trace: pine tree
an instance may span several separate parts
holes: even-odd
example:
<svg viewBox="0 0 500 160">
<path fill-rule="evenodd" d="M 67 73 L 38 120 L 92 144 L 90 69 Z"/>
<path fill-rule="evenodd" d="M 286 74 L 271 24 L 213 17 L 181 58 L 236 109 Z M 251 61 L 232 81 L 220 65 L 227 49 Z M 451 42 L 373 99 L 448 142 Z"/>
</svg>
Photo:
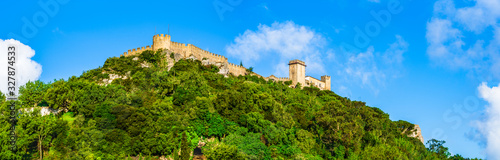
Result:
<svg viewBox="0 0 500 160">
<path fill-rule="evenodd" d="M 189 160 L 190 156 L 190 151 L 188 142 L 186 132 L 184 132 L 182 136 L 181 145 L 181 160 Z"/>
<path fill-rule="evenodd" d="M 173 159 L 175 160 L 179 160 L 179 153 L 177 148 L 175 148 L 172 154 L 173 155 Z"/>
</svg>

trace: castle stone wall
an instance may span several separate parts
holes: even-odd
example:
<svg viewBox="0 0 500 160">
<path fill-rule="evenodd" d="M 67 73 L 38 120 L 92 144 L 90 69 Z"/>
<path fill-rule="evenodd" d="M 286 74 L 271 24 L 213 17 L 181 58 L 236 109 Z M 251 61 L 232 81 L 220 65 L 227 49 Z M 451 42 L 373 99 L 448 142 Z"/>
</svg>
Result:
<svg viewBox="0 0 500 160">
<path fill-rule="evenodd" d="M 175 53 L 181 54 L 184 57 L 186 57 L 187 51 L 189 51 L 190 48 L 187 48 L 189 47 L 185 45 L 187 44 L 175 42 L 171 42 L 169 50 Z"/>
<path fill-rule="evenodd" d="M 303 86 L 313 86 L 321 89 L 325 88 L 326 84 L 326 83 L 322 81 L 312 77 L 308 76 L 305 79 L 305 85 Z"/>
<path fill-rule="evenodd" d="M 127 51 L 129 52 L 124 52 L 123 56 L 127 56 L 125 57 L 129 56 L 139 54 L 143 52 L 148 50 L 152 50 L 153 49 L 149 46 L 145 46 L 147 47 L 140 47 L 136 49 L 132 49 Z"/>
<path fill-rule="evenodd" d="M 290 81 L 291 79 L 287 77 L 276 77 L 273 75 L 272 75 L 268 77 L 264 77 L 265 80 L 274 80 L 276 82 L 281 82 Z"/>
<path fill-rule="evenodd" d="M 228 63 L 229 65 L 228 64 L 229 68 L 229 73 L 233 74 L 235 76 L 245 75 L 246 73 L 246 68 L 239 65 L 234 64 L 232 63 Z"/>
<path fill-rule="evenodd" d="M 175 53 L 175 59 L 187 58 L 192 59 L 200 60 L 204 65 L 211 64 L 218 66 L 221 74 L 227 74 L 229 73 L 235 76 L 246 75 L 248 70 L 244 67 L 231 63 L 229 63 L 227 58 L 221 55 L 215 54 L 200 48 L 191 44 L 187 44 L 176 42 L 171 41 L 170 35 L 159 34 L 154 36 L 153 37 L 153 43 L 152 47 L 148 46 L 135 49 L 129 50 L 122 55 L 125 56 L 130 56 L 138 54 L 148 50 L 152 50 L 155 51 L 159 49 L 163 49 L 168 50 Z M 276 77 L 272 75 L 268 77 L 264 77 L 260 75 L 255 73 L 250 74 L 256 76 L 266 79 L 264 80 L 269 80 L 271 79 L 278 82 L 291 81 L 293 86 L 300 82 L 302 86 L 315 86 L 323 90 L 330 90 L 330 85 L 331 85 L 329 76 L 322 76 L 320 80 L 307 76 L 306 79 L 305 72 L 305 62 L 298 60 L 292 60 L 289 64 L 289 77 Z M 166 56 L 169 58 L 170 54 Z"/>
<path fill-rule="evenodd" d="M 205 50 L 199 48 L 193 45 L 188 45 L 190 49 L 190 55 L 187 55 L 187 57 L 191 56 L 191 55 L 195 57 L 199 60 L 203 60 L 204 58 L 208 59 L 213 62 L 227 62 L 227 58 L 221 55 L 215 54 Z"/>
</svg>

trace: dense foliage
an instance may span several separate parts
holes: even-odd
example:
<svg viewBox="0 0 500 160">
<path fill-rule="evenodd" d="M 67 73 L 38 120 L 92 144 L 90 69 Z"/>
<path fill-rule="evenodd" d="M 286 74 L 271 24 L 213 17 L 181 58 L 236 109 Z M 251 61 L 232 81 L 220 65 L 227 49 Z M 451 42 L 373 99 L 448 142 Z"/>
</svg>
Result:
<svg viewBox="0 0 500 160">
<path fill-rule="evenodd" d="M 11 125 L 7 119 L 10 112 L 6 101 L 1 101 L 0 127 L 1 159 L 55 159 L 124 159 L 128 157 L 170 157 L 174 159 L 186 159 L 202 138 L 206 144 L 202 149 L 207 159 L 449 159 L 464 159 L 458 155 L 451 157 L 441 141 L 429 141 L 431 148 L 427 149 L 419 140 L 408 136 L 415 125 L 405 121 L 391 121 L 388 115 L 378 108 L 366 106 L 364 102 L 354 101 L 338 95 L 331 91 L 322 91 L 317 88 L 307 87 L 300 89 L 290 88 L 282 82 L 269 81 L 253 76 L 226 77 L 216 73 L 220 70 L 214 65 L 204 66 L 200 61 L 180 60 L 168 71 L 167 62 L 168 54 L 164 51 L 153 52 L 147 51 L 138 56 L 109 58 L 102 67 L 84 72 L 81 76 L 47 83 L 37 81 L 28 83 L 22 87 L 20 99 L 26 108 L 35 108 L 33 112 L 21 110 L 16 127 L 18 152 L 9 151 L 9 129 Z M 43 102 L 52 108 L 66 110 L 58 114 L 42 116 L 38 112 Z M 121 76 L 108 84 L 110 77 Z"/>
</svg>

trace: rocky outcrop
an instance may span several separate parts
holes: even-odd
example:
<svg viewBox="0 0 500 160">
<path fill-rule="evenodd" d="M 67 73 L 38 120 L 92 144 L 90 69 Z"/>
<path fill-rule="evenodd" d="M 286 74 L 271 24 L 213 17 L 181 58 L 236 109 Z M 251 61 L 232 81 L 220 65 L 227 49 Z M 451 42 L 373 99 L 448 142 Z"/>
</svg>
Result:
<svg viewBox="0 0 500 160">
<path fill-rule="evenodd" d="M 218 68 L 219 66 L 219 71 L 218 73 L 223 75 L 226 76 L 228 75 L 230 71 L 228 65 L 228 63 L 221 63 L 219 62 L 215 64 Z"/>
<path fill-rule="evenodd" d="M 419 139 L 422 143 L 426 144 L 424 142 L 424 139 L 421 133 L 421 129 L 420 129 L 419 125 L 415 125 L 413 131 L 412 129 L 412 133 L 409 135 L 407 136 L 412 137 Z"/>
<path fill-rule="evenodd" d="M 23 108 L 22 111 L 26 113 L 31 112 L 33 112 L 35 109 L 36 108 L 40 110 L 40 114 L 43 116 L 47 115 L 52 114 L 56 115 L 57 114 L 64 111 L 65 112 L 67 112 L 67 109 L 55 109 L 48 107 L 32 107 L 30 108 Z"/>
<path fill-rule="evenodd" d="M 113 80 L 120 78 L 121 79 L 125 79 L 129 78 L 127 76 L 123 76 L 115 74 L 109 74 L 109 79 L 104 79 L 102 80 L 104 85 L 106 85 L 111 84 Z"/>
</svg>

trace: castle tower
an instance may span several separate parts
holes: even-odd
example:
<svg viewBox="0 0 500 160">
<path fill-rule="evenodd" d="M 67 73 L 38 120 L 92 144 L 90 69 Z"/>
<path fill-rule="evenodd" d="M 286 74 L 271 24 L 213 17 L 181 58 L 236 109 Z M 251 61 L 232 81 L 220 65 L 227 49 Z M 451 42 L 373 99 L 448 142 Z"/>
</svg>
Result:
<svg viewBox="0 0 500 160">
<path fill-rule="evenodd" d="M 289 62 L 289 77 L 292 81 L 295 86 L 298 82 L 299 84 L 300 82 L 301 86 L 305 86 L 305 66 L 306 68 L 305 62 L 298 60 L 293 60 Z"/>
<path fill-rule="evenodd" d="M 152 48 L 154 52 L 155 51 L 159 49 L 166 49 L 170 50 L 171 39 L 170 35 L 158 34 L 153 37 L 153 44 Z"/>
<path fill-rule="evenodd" d="M 325 82 L 325 88 L 323 89 L 327 90 L 331 90 L 331 77 L 326 75 L 322 76 L 321 77 L 321 81 L 324 82 Z"/>
</svg>

